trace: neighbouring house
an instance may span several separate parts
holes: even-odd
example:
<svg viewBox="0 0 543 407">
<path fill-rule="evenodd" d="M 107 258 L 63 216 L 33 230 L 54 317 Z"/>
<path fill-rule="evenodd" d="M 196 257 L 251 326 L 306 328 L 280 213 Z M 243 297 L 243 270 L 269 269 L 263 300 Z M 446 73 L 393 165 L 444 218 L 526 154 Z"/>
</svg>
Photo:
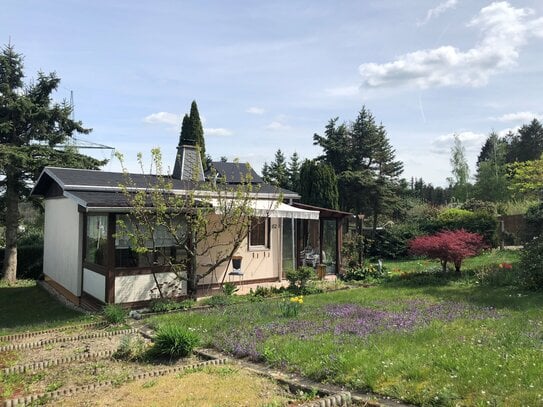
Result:
<svg viewBox="0 0 543 407">
<path fill-rule="evenodd" d="M 117 303 L 132 307 L 143 306 L 154 298 L 155 276 L 161 283 L 169 284 L 175 297 L 187 296 L 186 281 L 176 279 L 174 274 L 166 269 L 154 270 L 146 263 L 141 263 L 130 249 L 128 240 L 117 235 L 119 218 L 128 221 L 131 208 L 120 186 L 125 180 L 122 173 L 76 169 L 45 167 L 32 191 L 33 196 L 43 197 L 45 210 L 43 271 L 45 282 L 73 303 L 90 308 L 96 308 L 107 303 Z M 212 166 L 230 185 L 242 182 L 244 172 L 250 172 L 253 183 L 258 185 L 255 202 L 255 223 L 236 255 L 243 259 L 240 273 L 232 280 L 234 262 L 228 262 L 198 282 L 198 293 L 204 294 L 217 287 L 225 280 L 244 285 L 278 283 L 284 280 L 286 270 L 306 264 L 327 264 L 326 271 L 335 274 L 341 272 L 341 220 L 351 214 L 292 203 L 300 198 L 298 194 L 266 184 L 248 165 L 236 163 L 213 162 Z M 180 145 L 172 177 L 173 193 L 182 194 L 204 179 L 200 155 L 194 146 Z M 135 188 L 146 189 L 148 177 L 140 174 L 130 174 Z M 172 256 L 187 256 L 181 247 L 171 247 Z M 166 247 L 175 243 L 165 235 L 161 240 Z M 196 258 L 197 266 L 205 263 L 206 259 Z"/>
</svg>

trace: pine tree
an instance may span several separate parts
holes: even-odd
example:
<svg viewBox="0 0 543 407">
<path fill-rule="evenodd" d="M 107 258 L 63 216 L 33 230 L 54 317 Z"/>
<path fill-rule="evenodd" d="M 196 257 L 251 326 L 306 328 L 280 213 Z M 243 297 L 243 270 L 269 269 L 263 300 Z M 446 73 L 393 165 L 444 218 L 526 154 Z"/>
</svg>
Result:
<svg viewBox="0 0 543 407">
<path fill-rule="evenodd" d="M 58 87 L 60 80 L 54 73 L 46 74 L 39 72 L 37 80 L 26 85 L 23 82 L 23 56 L 15 52 L 13 46 L 7 45 L 2 49 L 0 60 L 0 184 L 5 204 L 5 238 L 6 244 L 3 268 L 3 279 L 12 282 L 16 280 L 17 262 L 17 235 L 19 224 L 19 203 L 28 196 L 29 188 L 37 178 L 44 166 L 49 165 L 68 167 L 96 169 L 106 163 L 80 154 L 74 149 L 55 149 L 56 145 L 64 144 L 75 133 L 89 134 L 90 130 L 83 127 L 82 123 L 71 119 L 72 108 L 66 103 L 53 103 L 50 96 Z"/>
</svg>

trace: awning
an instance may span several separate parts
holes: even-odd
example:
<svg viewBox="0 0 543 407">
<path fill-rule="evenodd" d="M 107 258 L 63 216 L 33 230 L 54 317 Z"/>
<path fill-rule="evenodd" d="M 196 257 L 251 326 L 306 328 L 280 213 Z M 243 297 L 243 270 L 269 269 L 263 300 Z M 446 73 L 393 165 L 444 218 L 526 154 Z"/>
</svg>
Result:
<svg viewBox="0 0 543 407">
<path fill-rule="evenodd" d="M 281 218 L 307 219 L 314 220 L 319 220 L 319 212 L 317 211 L 301 209 L 287 204 L 281 203 L 273 203 L 271 207 L 269 201 L 259 200 L 255 202 L 255 214 L 258 216 L 263 216 Z"/>
<path fill-rule="evenodd" d="M 280 218 L 300 219 L 319 220 L 319 211 L 309 210 L 298 208 L 284 203 L 280 203 L 276 201 L 259 199 L 253 201 L 254 212 L 255 216 L 263 217 Z M 211 204 L 216 208 L 216 212 L 220 214 L 220 204 L 217 199 L 212 199 Z"/>
</svg>

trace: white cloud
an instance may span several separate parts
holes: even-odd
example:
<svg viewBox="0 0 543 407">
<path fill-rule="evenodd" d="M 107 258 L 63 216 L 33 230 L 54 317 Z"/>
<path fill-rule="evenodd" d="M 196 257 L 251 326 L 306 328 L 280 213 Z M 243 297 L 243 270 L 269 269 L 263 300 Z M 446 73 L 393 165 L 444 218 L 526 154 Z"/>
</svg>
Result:
<svg viewBox="0 0 543 407">
<path fill-rule="evenodd" d="M 274 131 L 288 130 L 291 127 L 287 125 L 278 121 L 274 121 L 272 122 L 266 126 L 266 129 Z"/>
<path fill-rule="evenodd" d="M 491 118 L 491 119 L 503 122 L 530 122 L 534 119 L 540 119 L 543 115 L 528 111 L 524 111 L 522 112 L 508 113 L 496 118 Z"/>
<path fill-rule="evenodd" d="M 457 135 L 460 140 L 467 151 L 473 151 L 478 150 L 486 139 L 487 135 L 482 133 L 476 133 L 469 131 L 463 131 L 465 132 L 451 133 L 440 136 L 433 140 L 431 144 L 431 152 L 438 154 L 450 154 L 451 148 L 453 144 L 454 138 Z"/>
<path fill-rule="evenodd" d="M 205 128 L 203 133 L 207 136 L 229 136 L 233 134 L 230 130 L 223 128 Z"/>
<path fill-rule="evenodd" d="M 458 1 L 459 0 L 448 0 L 439 4 L 435 7 L 429 10 L 428 11 L 424 20 L 420 23 L 417 25 L 423 25 L 427 23 L 429 21 L 434 18 L 436 18 L 448 10 L 455 7 L 457 5 Z"/>
<path fill-rule="evenodd" d="M 246 113 L 248 113 L 258 115 L 262 115 L 265 111 L 264 109 L 259 107 L 254 106 L 252 107 L 248 107 L 250 108 L 246 109 Z"/>
<path fill-rule="evenodd" d="M 368 63 L 360 65 L 359 71 L 363 79 L 363 86 L 370 88 L 387 87 L 412 87 L 423 88 L 449 86 L 484 86 L 491 76 L 515 65 L 519 57 L 519 52 L 529 39 L 533 37 L 543 38 L 543 18 L 532 18 L 533 10 L 524 8 L 514 8 L 507 2 L 495 2 L 481 9 L 479 13 L 467 26 L 480 29 L 481 39 L 473 48 L 463 51 L 451 46 L 442 46 L 437 48 L 417 51 L 402 55 L 394 61 L 382 64 Z"/>
<path fill-rule="evenodd" d="M 351 96 L 355 96 L 360 94 L 360 89 L 358 85 L 351 85 L 349 86 L 343 86 L 325 89 L 325 93 L 330 96 L 338 97 Z"/>
<path fill-rule="evenodd" d="M 154 124 L 159 124 L 180 125 L 181 121 L 181 117 L 173 113 L 165 112 L 159 112 L 157 113 L 153 113 L 147 116 L 143 119 L 145 123 Z"/>
</svg>

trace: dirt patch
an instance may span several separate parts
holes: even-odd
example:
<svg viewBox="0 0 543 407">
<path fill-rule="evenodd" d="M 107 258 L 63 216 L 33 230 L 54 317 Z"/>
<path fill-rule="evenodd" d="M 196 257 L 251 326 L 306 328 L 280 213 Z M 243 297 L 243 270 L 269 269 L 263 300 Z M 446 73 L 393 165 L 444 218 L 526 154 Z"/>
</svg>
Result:
<svg viewBox="0 0 543 407">
<path fill-rule="evenodd" d="M 96 406 L 192 406 L 230 406 L 281 406 L 294 405 L 298 403 L 291 404 L 292 396 L 283 388 L 273 381 L 233 366 L 226 365 L 222 366 L 211 366 L 156 378 L 135 381 L 113 389 L 101 389 L 97 391 L 79 393 L 74 396 L 54 400 L 51 405 L 57 404 L 65 406 L 83 406 L 87 407 Z"/>
</svg>

